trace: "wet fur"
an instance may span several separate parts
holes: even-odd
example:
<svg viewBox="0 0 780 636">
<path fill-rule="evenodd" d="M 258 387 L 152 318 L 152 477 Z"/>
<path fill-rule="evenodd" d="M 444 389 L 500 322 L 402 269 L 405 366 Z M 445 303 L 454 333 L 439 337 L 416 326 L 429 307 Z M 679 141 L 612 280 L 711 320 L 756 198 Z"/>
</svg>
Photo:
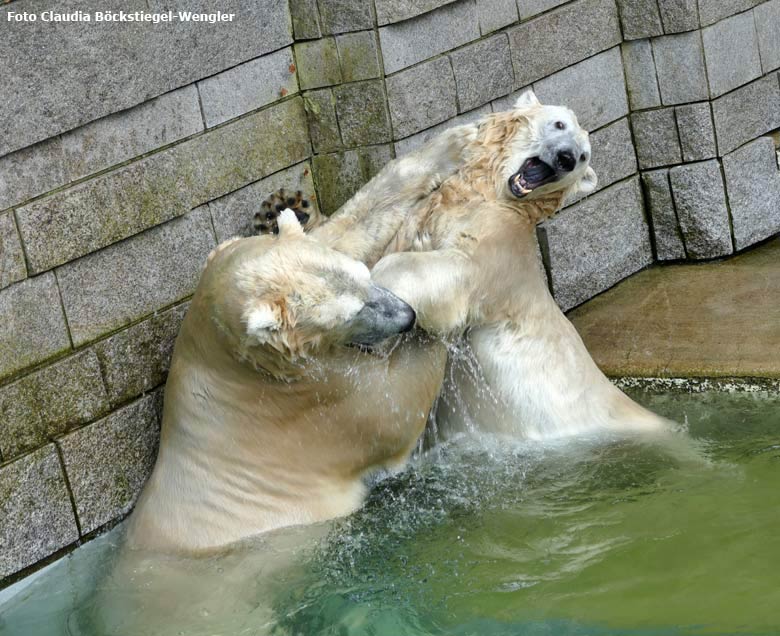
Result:
<svg viewBox="0 0 780 636">
<path fill-rule="evenodd" d="M 126 547 L 189 554 L 207 553 L 248 536 L 291 525 L 316 522 L 347 514 L 363 503 L 365 474 L 380 468 L 396 468 L 404 462 L 423 431 L 432 405 L 442 386 L 447 351 L 442 343 L 420 334 L 400 338 L 388 351 L 368 352 L 349 346 L 339 313 L 343 298 L 363 275 L 370 285 L 368 270 L 359 260 L 371 263 L 379 259 L 411 210 L 461 164 L 464 142 L 474 137 L 472 131 L 456 129 L 408 158 L 391 163 L 330 221 L 306 237 L 291 211 L 278 217 L 279 234 L 224 241 L 210 256 L 177 339 L 166 387 L 158 461 L 129 522 Z"/>
<path fill-rule="evenodd" d="M 438 417 L 439 430 L 448 433 L 474 428 L 531 437 L 547 437 L 594 431 L 666 432 L 672 424 L 639 406 L 611 384 L 594 363 L 579 336 L 550 295 L 536 253 L 535 224 L 555 213 L 587 181 L 589 190 L 595 186 L 595 175 L 579 168 L 570 178 L 543 187 L 519 201 L 510 195 L 506 185 L 509 175 L 544 142 L 544 129 L 540 124 L 550 112 L 533 98 L 512 111 L 485 116 L 470 139 L 463 137 L 463 162 L 457 171 L 407 212 L 401 226 L 384 248 L 385 257 L 373 268 L 372 277 L 415 307 L 420 325 L 429 332 L 458 337 L 466 332 L 467 347 L 471 349 L 481 371 L 475 378 L 453 360 Z M 367 210 L 378 205 L 361 193 L 356 197 Z M 588 137 L 568 110 L 577 135 Z"/>
</svg>

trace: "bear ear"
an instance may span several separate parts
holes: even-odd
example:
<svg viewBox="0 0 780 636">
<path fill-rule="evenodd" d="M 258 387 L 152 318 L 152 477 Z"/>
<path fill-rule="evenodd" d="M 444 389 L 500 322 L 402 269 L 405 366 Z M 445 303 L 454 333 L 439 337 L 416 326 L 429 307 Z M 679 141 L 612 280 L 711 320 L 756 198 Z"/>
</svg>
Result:
<svg viewBox="0 0 780 636">
<path fill-rule="evenodd" d="M 541 105 L 533 90 L 529 89 L 519 96 L 514 105 L 514 109 L 526 108 L 532 106 L 536 106 Z"/>
<path fill-rule="evenodd" d="M 304 231 L 294 211 L 288 208 L 281 212 L 277 220 L 277 223 L 280 237 L 285 238 L 292 238 L 302 236 L 304 236 Z"/>
<path fill-rule="evenodd" d="M 597 176 L 594 170 L 589 166 L 586 170 L 585 174 L 578 185 L 578 194 L 590 194 L 596 189 L 598 182 Z"/>
<path fill-rule="evenodd" d="M 268 332 L 278 330 L 280 326 L 280 322 L 274 309 L 270 304 L 263 302 L 257 302 L 245 314 L 245 319 L 247 327 L 247 334 L 256 338 L 261 341 L 267 340 L 268 336 Z"/>
</svg>

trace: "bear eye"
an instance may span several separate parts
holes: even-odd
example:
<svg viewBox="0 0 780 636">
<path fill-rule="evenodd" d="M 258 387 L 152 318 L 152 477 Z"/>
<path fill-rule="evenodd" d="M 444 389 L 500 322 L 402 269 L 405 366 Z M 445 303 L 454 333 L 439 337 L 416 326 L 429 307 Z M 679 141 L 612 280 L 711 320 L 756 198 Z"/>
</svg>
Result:
<svg viewBox="0 0 780 636">
<path fill-rule="evenodd" d="M 555 124 L 554 124 L 557 129 L 561 130 L 565 130 L 566 126 L 564 122 L 560 121 L 556 121 Z"/>
<path fill-rule="evenodd" d="M 582 153 L 580 156 L 580 161 L 584 162 L 585 161 L 587 160 L 587 156 L 586 153 Z"/>
</svg>

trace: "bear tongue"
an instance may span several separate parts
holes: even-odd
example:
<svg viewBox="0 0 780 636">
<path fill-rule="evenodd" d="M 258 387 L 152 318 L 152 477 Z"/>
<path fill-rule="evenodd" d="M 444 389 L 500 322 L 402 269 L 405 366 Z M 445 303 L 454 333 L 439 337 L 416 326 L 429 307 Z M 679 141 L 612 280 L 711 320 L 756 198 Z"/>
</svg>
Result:
<svg viewBox="0 0 780 636">
<path fill-rule="evenodd" d="M 548 178 L 554 174 L 554 170 L 545 163 L 540 161 L 539 162 L 535 162 L 529 163 L 524 172 L 525 180 L 532 184 L 538 183 Z"/>
</svg>

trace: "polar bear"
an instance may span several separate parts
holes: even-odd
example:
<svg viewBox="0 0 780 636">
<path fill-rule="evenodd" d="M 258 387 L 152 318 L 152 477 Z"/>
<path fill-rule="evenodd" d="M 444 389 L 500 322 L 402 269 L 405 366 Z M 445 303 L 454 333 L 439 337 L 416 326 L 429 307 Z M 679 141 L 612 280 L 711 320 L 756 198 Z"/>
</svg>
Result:
<svg viewBox="0 0 780 636">
<path fill-rule="evenodd" d="M 165 394 L 161 441 L 156 465 L 131 518 L 127 537 L 128 547 L 189 554 L 208 551 L 274 528 L 324 520 L 350 513 L 363 502 L 363 475 L 373 470 L 402 463 L 418 440 L 442 382 L 446 353 L 440 345 L 407 336 L 386 354 L 361 349 L 411 329 L 415 316 L 410 306 L 371 281 L 366 266 L 305 236 L 292 211 L 280 215 L 278 237 L 261 236 L 230 241 L 217 248 L 205 269 L 177 339 Z"/>
<path fill-rule="evenodd" d="M 571 195 L 592 192 L 598 180 L 589 165 L 591 150 L 588 137 L 569 108 L 541 105 L 531 91 L 520 96 L 513 111 L 483 117 L 462 167 L 425 200 L 391 247 L 400 251 L 385 257 L 373 268 L 372 277 L 415 307 L 420 325 L 427 331 L 465 336 L 477 370 L 468 359 L 452 359 L 443 399 L 437 411 L 438 430 L 445 435 L 472 428 L 538 439 L 605 430 L 617 432 L 667 432 L 672 424 L 635 403 L 610 382 L 597 367 L 577 333 L 550 294 L 536 253 L 535 224 L 555 213 Z"/>
<path fill-rule="evenodd" d="M 443 434 L 474 428 L 532 438 L 545 438 L 599 430 L 623 432 L 666 432 L 672 424 L 639 406 L 617 389 L 597 368 L 576 331 L 551 297 L 536 255 L 535 225 L 559 210 L 566 199 L 577 193 L 586 194 L 594 190 L 598 179 L 589 164 L 591 151 L 587 132 L 580 127 L 573 112 L 565 107 L 541 105 L 531 90 L 520 97 L 511 111 L 486 115 L 474 128 L 460 127 L 463 161 L 456 172 L 407 210 L 394 209 L 391 216 L 402 219 L 396 234 L 373 241 L 375 234 L 367 230 L 357 243 L 373 242 L 372 258 L 364 259 L 372 267 L 372 278 L 414 306 L 421 328 L 448 337 L 465 335 L 470 361 L 452 359 L 441 405 L 436 409 L 438 429 Z M 355 221 L 357 210 L 385 209 L 382 199 L 371 199 L 371 188 L 360 192 L 329 221 L 312 230 L 313 235 L 337 236 L 339 227 L 352 221 L 359 229 L 364 221 Z M 339 250 L 355 241 L 355 227 L 347 240 L 329 242 Z M 359 250 L 351 253 L 360 259 L 366 255 Z M 450 144 L 457 144 L 450 131 Z"/>
<path fill-rule="evenodd" d="M 210 255 L 176 342 L 165 392 L 160 448 L 155 468 L 141 495 L 129 523 L 126 547 L 189 554 L 207 552 L 270 529 L 330 519 L 349 513 L 363 502 L 365 473 L 402 464 L 420 436 L 443 380 L 447 352 L 442 343 L 420 334 L 404 337 L 388 351 L 365 349 L 412 328 L 416 317 L 411 306 L 371 281 L 365 262 L 378 259 L 385 245 L 404 222 L 403 210 L 410 211 L 463 161 L 464 140 L 474 139 L 475 130 L 454 129 L 405 159 L 388 165 L 366 188 L 347 218 L 331 223 L 339 231 L 319 237 L 305 235 L 299 221 L 303 215 L 288 208 L 272 218 L 279 234 L 227 240 Z M 370 211 L 361 205 L 363 200 L 378 201 Z"/>
</svg>

